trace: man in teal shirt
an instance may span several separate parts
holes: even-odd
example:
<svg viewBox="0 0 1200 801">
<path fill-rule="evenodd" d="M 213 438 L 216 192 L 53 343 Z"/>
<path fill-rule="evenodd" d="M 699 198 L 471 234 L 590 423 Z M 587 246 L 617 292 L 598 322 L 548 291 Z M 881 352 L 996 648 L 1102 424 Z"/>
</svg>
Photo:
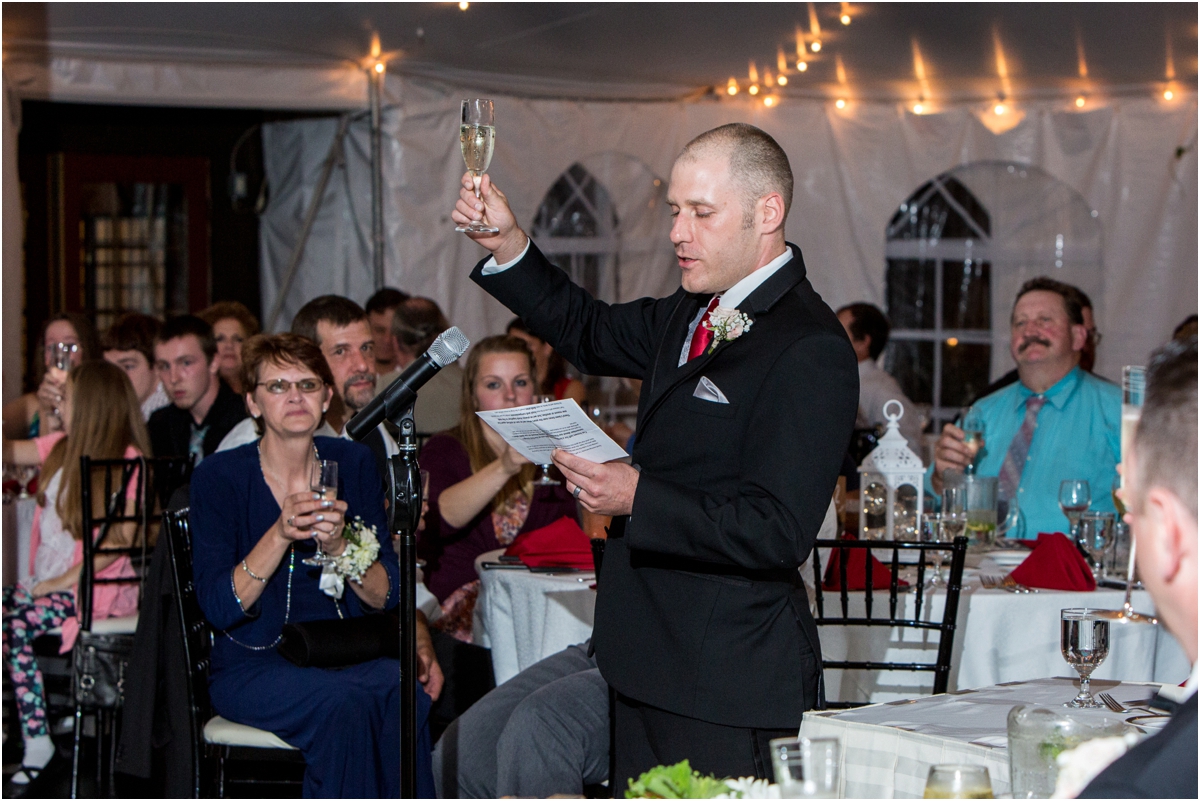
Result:
<svg viewBox="0 0 1200 801">
<path fill-rule="evenodd" d="M 1091 491 L 1091 510 L 1114 512 L 1111 493 L 1120 456 L 1121 389 L 1079 368 L 1080 355 L 1088 338 L 1081 307 L 1069 286 L 1045 277 L 1029 280 L 1018 293 L 1011 319 L 1011 352 L 1017 364 L 1019 381 L 977 401 L 974 407 L 985 421 L 984 444 L 975 461 L 977 475 L 1000 476 L 1001 492 L 1007 484 L 1014 488 L 1025 524 L 1021 536 L 1034 539 L 1039 532 L 1068 531 L 1068 522 L 1058 505 L 1058 490 L 1063 479 L 1086 479 Z M 927 471 L 926 490 L 940 494 L 945 469 L 967 467 L 975 453 L 965 442 L 963 430 L 948 423 L 938 441 L 933 465 Z"/>
</svg>

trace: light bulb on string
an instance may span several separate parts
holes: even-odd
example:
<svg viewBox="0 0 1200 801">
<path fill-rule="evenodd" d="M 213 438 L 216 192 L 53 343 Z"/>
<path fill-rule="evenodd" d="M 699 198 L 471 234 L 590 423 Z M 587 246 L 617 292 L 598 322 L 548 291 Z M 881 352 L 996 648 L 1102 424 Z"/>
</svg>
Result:
<svg viewBox="0 0 1200 801">
<path fill-rule="evenodd" d="M 376 63 L 374 66 L 374 71 L 378 74 L 383 74 L 386 68 L 384 63 L 381 61 Z"/>
<path fill-rule="evenodd" d="M 786 86 L 788 83 L 788 78 L 785 74 L 781 74 L 776 78 L 776 83 L 780 86 Z"/>
<path fill-rule="evenodd" d="M 1174 98 L 1174 94 L 1172 90 L 1168 89 L 1163 92 L 1163 96 L 1164 100 L 1170 101 Z"/>
<path fill-rule="evenodd" d="M 841 98 L 836 100 L 835 105 L 839 109 L 844 109 L 846 106 L 846 100 Z"/>
<path fill-rule="evenodd" d="M 912 106 L 912 110 L 914 114 L 919 115 L 923 114 L 925 110 L 923 103 L 917 102 Z"/>
<path fill-rule="evenodd" d="M 774 96 L 766 96 L 763 100 L 764 105 L 767 107 L 771 107 L 776 104 L 777 100 Z"/>
<path fill-rule="evenodd" d="M 850 6 L 849 2 L 841 2 L 841 13 L 839 19 L 844 26 L 850 25 L 852 20 L 850 13 Z"/>
<path fill-rule="evenodd" d="M 748 90 L 749 94 L 753 95 L 757 95 L 759 92 L 759 86 L 756 84 L 752 84 Z"/>
<path fill-rule="evenodd" d="M 820 52 L 822 45 L 819 40 L 815 40 L 811 43 L 810 47 L 813 53 L 817 53 Z"/>
<path fill-rule="evenodd" d="M 1083 108 L 1086 104 L 1086 99 L 1084 95 L 1080 95 L 1074 100 L 1074 105 L 1078 108 Z"/>
<path fill-rule="evenodd" d="M 737 82 L 735 78 L 731 77 L 728 82 L 726 89 L 727 93 L 731 96 L 738 94 L 739 88 Z"/>
<path fill-rule="evenodd" d="M 1007 112 L 1007 108 L 1005 104 L 1001 102 L 997 102 L 993 108 L 993 113 L 998 116 L 1004 115 Z"/>
<path fill-rule="evenodd" d="M 804 61 L 800 61 L 797 65 L 797 70 L 801 72 L 805 72 L 808 68 L 808 64 Z"/>
<path fill-rule="evenodd" d="M 470 3 L 466 0 L 460 0 L 458 6 L 460 10 L 465 11 L 469 8 Z"/>
</svg>

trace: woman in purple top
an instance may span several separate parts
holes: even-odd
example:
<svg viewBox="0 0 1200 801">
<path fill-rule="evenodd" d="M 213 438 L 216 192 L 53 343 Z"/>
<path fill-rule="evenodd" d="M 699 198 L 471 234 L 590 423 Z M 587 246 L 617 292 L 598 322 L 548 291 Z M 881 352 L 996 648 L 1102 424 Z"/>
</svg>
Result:
<svg viewBox="0 0 1200 801">
<path fill-rule="evenodd" d="M 535 387 L 533 358 L 525 342 L 510 336 L 493 336 L 476 343 L 468 358 L 463 385 L 462 414 L 459 426 L 430 438 L 421 452 L 421 466 L 429 472 L 429 511 L 426 517 L 426 528 L 420 535 L 420 553 L 427 561 L 425 583 L 442 603 L 447 620 L 439 625 L 463 639 L 469 638 L 471 609 L 479 587 L 474 561 L 481 553 L 506 546 L 521 533 L 548 525 L 563 516 L 577 517 L 576 502 L 562 485 L 536 485 L 537 468 L 513 449 L 474 413 L 532 404 Z"/>
</svg>

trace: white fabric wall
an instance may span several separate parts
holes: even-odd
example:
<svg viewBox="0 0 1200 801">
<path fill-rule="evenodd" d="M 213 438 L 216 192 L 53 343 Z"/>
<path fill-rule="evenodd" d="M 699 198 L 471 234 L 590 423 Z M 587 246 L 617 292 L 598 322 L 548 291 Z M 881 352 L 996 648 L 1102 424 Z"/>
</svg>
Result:
<svg viewBox="0 0 1200 801">
<path fill-rule="evenodd" d="M 788 153 L 797 180 L 787 238 L 802 247 L 813 284 L 832 306 L 862 299 L 883 305 L 885 227 L 899 204 L 926 180 L 956 166 L 982 160 L 1007 160 L 1037 165 L 1078 192 L 1098 214 L 1103 230 L 1103 296 L 1093 297 L 1104 338 L 1097 371 L 1114 378 L 1123 364 L 1140 363 L 1197 304 L 1197 110 L 1195 94 L 1168 103 L 1149 97 L 1115 99 L 1102 108 L 1080 112 L 1058 104 L 1026 105 L 1023 122 L 996 136 L 969 107 L 916 117 L 893 104 L 852 104 L 842 111 L 819 101 L 788 101 L 773 110 L 739 99 L 690 103 L 614 103 L 519 99 L 493 95 L 497 111 L 497 147 L 489 173 L 507 194 L 521 223 L 528 226 L 547 188 L 575 161 L 595 162 L 599 153 L 623 153 L 643 163 L 652 174 L 667 178 L 675 155 L 693 135 L 733 120 L 753 123 L 773 135 Z M 449 217 L 463 169 L 457 137 L 460 98 L 483 93 L 394 76 L 388 78 L 384 155 L 387 283 L 435 299 L 472 340 L 500 330 L 511 315 L 470 282 L 467 274 L 484 251 L 455 231 Z M 369 152 L 365 119 L 352 124 L 344 169 L 335 172 L 277 328 L 284 329 L 299 306 L 318 293 L 339 292 L 363 302 L 371 293 Z M 263 217 L 261 242 L 264 309 L 271 308 L 336 124 L 323 120 L 264 125 L 264 146 L 272 200 Z M 645 263 L 623 258 L 623 298 L 666 294 L 679 285 L 666 237 L 660 250 L 641 248 Z M 664 231 L 654 219 L 643 230 Z"/>
<path fill-rule="evenodd" d="M 0 266 L 2 273 L 2 336 L 4 344 L 2 370 L 2 402 L 7 403 L 22 393 L 22 365 L 24 349 L 22 345 L 24 293 L 23 245 L 24 223 L 17 163 L 18 139 L 20 124 L 20 101 L 13 96 L 6 71 L 3 77 L 3 109 L 1 114 L 3 130 L 2 180 L 3 184 L 3 217 L 2 260 Z"/>
</svg>

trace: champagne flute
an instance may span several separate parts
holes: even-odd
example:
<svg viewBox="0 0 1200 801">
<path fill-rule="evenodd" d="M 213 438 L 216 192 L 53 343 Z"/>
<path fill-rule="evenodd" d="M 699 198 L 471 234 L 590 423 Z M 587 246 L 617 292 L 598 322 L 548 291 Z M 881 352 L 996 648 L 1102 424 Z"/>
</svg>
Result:
<svg viewBox="0 0 1200 801">
<path fill-rule="evenodd" d="M 1145 368 L 1141 366 L 1124 366 L 1123 371 L 1123 400 L 1122 404 L 1120 438 L 1121 458 L 1123 464 L 1126 460 L 1139 422 L 1145 395 Z"/>
<path fill-rule="evenodd" d="M 61 342 L 56 342 L 53 346 L 52 362 L 51 366 L 63 374 L 57 377 L 62 381 L 71 368 L 71 362 L 72 354 L 79 350 L 78 344 Z M 55 417 L 61 417 L 60 409 L 57 405 L 53 407 L 52 412 Z"/>
<path fill-rule="evenodd" d="M 338 462 L 331 460 L 318 460 L 313 463 L 310 484 L 310 489 L 315 493 L 319 494 L 321 499 L 329 501 L 336 500 L 338 489 Z M 328 555 L 318 546 L 314 555 L 303 560 L 303 564 L 311 566 L 321 566 L 333 562 L 335 558 Z M 313 535 L 314 541 L 317 535 L 315 529 Z"/>
<path fill-rule="evenodd" d="M 561 485 L 561 482 L 552 478 L 549 472 L 553 464 L 548 462 L 539 465 L 540 469 L 540 473 L 539 477 L 534 483 L 540 486 L 554 486 Z M 551 403 L 557 399 L 552 395 L 547 394 L 545 395 L 536 395 L 534 398 L 535 403 Z"/>
<path fill-rule="evenodd" d="M 1084 608 L 1061 609 L 1061 627 L 1060 646 L 1063 657 L 1080 675 L 1080 692 L 1073 700 L 1063 705 L 1072 708 L 1102 708 L 1090 693 L 1090 674 L 1102 664 L 1109 652 L 1109 621 L 1092 615 L 1091 610 Z"/>
<path fill-rule="evenodd" d="M 974 472 L 979 453 L 985 445 L 985 423 L 982 415 L 972 406 L 963 417 L 961 422 L 964 435 L 964 443 L 972 452 L 972 460 L 964 472 L 970 473 Z"/>
<path fill-rule="evenodd" d="M 467 99 L 462 101 L 462 115 L 460 127 L 460 145 L 465 164 L 473 179 L 475 196 L 479 199 L 482 175 L 487 171 L 493 154 L 495 139 L 494 108 L 492 100 L 483 99 Z M 498 233 L 498 228 L 487 224 L 482 221 L 475 221 L 465 226 L 459 226 L 454 229 L 458 232 L 483 233 Z"/>
<path fill-rule="evenodd" d="M 1061 481 L 1058 499 L 1062 511 L 1069 521 L 1070 527 L 1070 537 L 1074 540 L 1077 536 L 1077 528 L 1080 517 L 1090 506 L 1091 499 L 1088 481 L 1072 479 Z"/>
</svg>

